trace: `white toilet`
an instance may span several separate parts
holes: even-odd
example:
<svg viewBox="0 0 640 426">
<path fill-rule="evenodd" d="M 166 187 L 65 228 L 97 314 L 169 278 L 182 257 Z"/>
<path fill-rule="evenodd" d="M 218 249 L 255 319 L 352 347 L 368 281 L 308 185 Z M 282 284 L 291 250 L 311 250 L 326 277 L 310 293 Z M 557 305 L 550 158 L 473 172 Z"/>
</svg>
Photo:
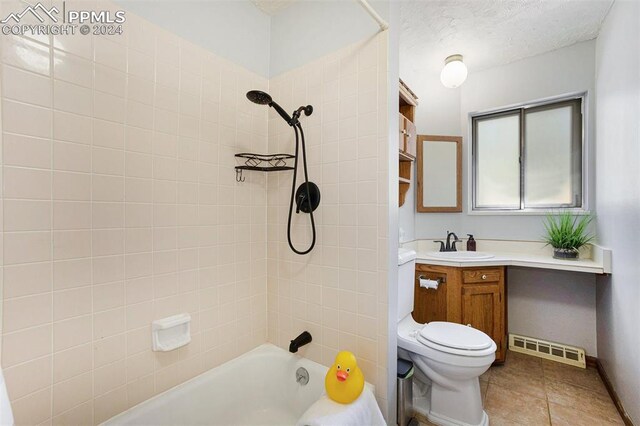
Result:
<svg viewBox="0 0 640 426">
<path fill-rule="evenodd" d="M 415 251 L 400 248 L 398 259 L 399 268 L 398 297 L 398 356 L 411 359 L 416 367 L 416 377 L 424 382 L 431 382 L 423 404 L 418 403 L 414 408 L 426 415 L 431 423 L 446 426 L 468 426 L 489 425 L 489 419 L 483 408 L 478 378 L 490 367 L 495 358 L 496 344 L 488 335 L 471 327 L 449 322 L 432 322 L 425 325 L 415 322 L 412 316 L 414 297 Z"/>
</svg>

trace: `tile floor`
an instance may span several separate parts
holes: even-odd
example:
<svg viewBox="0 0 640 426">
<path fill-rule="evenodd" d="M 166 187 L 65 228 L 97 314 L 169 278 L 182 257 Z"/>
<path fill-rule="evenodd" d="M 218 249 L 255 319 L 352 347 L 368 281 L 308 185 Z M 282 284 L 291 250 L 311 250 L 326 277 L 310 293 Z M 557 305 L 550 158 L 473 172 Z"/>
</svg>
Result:
<svg viewBox="0 0 640 426">
<path fill-rule="evenodd" d="M 489 416 L 491 426 L 512 425 L 549 425 L 586 426 L 624 424 L 596 370 L 592 368 L 582 369 L 514 352 L 508 351 L 505 365 L 491 367 L 480 379 L 481 388 L 485 409 Z M 432 425 L 421 418 L 420 426 Z"/>
</svg>

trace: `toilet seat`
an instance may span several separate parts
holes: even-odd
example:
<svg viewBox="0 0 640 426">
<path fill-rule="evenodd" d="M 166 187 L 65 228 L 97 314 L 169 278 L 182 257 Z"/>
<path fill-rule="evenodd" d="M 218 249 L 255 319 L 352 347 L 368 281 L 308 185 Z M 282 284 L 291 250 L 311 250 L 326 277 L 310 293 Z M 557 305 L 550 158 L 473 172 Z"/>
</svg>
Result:
<svg viewBox="0 0 640 426">
<path fill-rule="evenodd" d="M 450 322 L 435 321 L 424 325 L 419 331 L 416 336 L 417 341 L 426 346 L 448 353 L 466 356 L 484 356 L 495 351 L 495 344 L 491 338 L 483 332 L 472 327 Z"/>
<path fill-rule="evenodd" d="M 492 339 L 484 333 L 476 329 L 458 324 L 439 322 L 446 325 L 444 326 L 436 325 L 435 328 L 439 328 L 439 331 L 448 329 L 448 324 L 464 329 L 468 329 L 472 332 L 476 332 L 488 340 L 489 346 L 482 349 L 462 349 L 440 344 L 426 338 L 422 334 L 423 330 L 435 322 L 424 325 L 416 322 L 409 314 L 408 316 L 398 323 L 398 345 L 403 348 L 421 355 L 434 357 L 438 352 L 442 356 L 453 355 L 469 359 L 467 360 L 476 359 L 479 363 L 481 358 L 494 354 L 496 350 L 496 346 Z M 463 346 L 460 342 L 450 340 L 446 337 L 443 337 L 439 340 L 458 346 Z M 428 336 L 431 336 L 430 328 L 425 331 Z M 485 346 L 476 342 L 476 346 Z M 438 340 L 435 336 L 433 340 Z"/>
</svg>

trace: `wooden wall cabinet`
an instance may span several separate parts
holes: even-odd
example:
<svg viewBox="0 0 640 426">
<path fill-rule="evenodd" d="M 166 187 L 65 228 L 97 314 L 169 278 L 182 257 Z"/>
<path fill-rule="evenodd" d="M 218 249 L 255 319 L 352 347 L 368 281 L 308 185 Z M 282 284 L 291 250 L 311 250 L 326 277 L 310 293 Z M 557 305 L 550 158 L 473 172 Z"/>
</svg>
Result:
<svg viewBox="0 0 640 426">
<path fill-rule="evenodd" d="M 411 186 L 411 173 L 417 152 L 417 133 L 415 123 L 415 111 L 418 104 L 417 97 L 406 85 L 402 80 L 400 80 L 399 89 L 399 206 L 404 205 L 406 194 Z"/>
<path fill-rule="evenodd" d="M 507 329 L 505 271 L 505 267 L 482 267 L 460 268 L 420 264 L 416 264 L 414 292 L 415 298 L 413 316 L 418 323 L 427 323 L 433 321 L 446 321 L 469 325 L 486 333 L 494 340 L 497 346 L 495 363 L 502 363 L 505 359 L 507 346 L 506 333 Z M 434 280 L 439 279 L 443 281 L 436 290 L 421 288 L 418 283 L 420 275 Z"/>
</svg>

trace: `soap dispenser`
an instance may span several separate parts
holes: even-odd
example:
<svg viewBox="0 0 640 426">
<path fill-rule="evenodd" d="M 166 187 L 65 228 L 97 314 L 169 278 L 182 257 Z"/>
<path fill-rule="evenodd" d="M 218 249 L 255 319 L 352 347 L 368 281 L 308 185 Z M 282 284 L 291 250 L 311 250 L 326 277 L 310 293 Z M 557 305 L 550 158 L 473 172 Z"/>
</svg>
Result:
<svg viewBox="0 0 640 426">
<path fill-rule="evenodd" d="M 469 237 L 467 243 L 467 251 L 476 251 L 476 241 L 473 236 L 472 234 L 467 234 Z"/>
</svg>

